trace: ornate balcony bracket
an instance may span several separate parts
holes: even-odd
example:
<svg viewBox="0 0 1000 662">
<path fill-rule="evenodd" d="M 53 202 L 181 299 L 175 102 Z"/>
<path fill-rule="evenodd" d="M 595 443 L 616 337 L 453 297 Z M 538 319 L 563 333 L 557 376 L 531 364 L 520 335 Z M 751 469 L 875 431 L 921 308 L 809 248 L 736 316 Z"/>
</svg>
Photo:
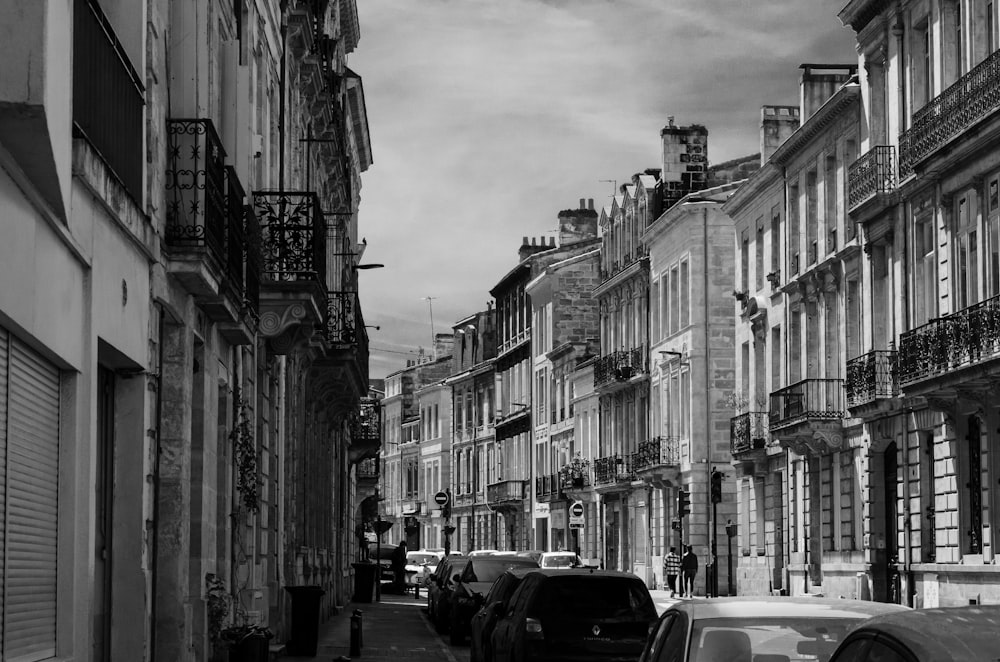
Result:
<svg viewBox="0 0 1000 662">
<path fill-rule="evenodd" d="M 845 448 L 845 442 L 842 423 L 838 421 L 812 421 L 794 430 L 784 431 L 777 437 L 781 446 L 791 450 L 800 455 L 825 455 Z"/>
</svg>

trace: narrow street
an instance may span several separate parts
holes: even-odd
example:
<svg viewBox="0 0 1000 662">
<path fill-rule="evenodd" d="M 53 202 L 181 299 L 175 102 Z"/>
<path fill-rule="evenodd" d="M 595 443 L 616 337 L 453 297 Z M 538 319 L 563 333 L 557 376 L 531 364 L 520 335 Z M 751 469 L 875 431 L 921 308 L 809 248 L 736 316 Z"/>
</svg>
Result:
<svg viewBox="0 0 1000 662">
<path fill-rule="evenodd" d="M 281 656 L 280 660 L 290 662 L 296 660 L 320 660 L 324 662 L 346 658 L 356 659 L 350 653 L 350 637 L 351 615 L 356 608 L 362 610 L 362 644 L 360 660 L 391 660 L 468 662 L 470 658 L 469 645 L 451 646 L 446 638 L 436 633 L 426 614 L 426 594 L 422 592 L 418 600 L 411 595 L 384 595 L 380 602 L 365 604 L 350 603 L 337 615 L 320 626 L 316 657 Z M 651 594 L 659 612 L 672 602 L 667 591 L 652 590 Z"/>
</svg>

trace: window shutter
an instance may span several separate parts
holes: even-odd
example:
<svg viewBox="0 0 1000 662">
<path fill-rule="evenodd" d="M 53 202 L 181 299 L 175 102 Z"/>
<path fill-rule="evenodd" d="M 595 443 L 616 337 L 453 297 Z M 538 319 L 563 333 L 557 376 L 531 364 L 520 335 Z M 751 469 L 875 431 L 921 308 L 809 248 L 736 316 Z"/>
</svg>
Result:
<svg viewBox="0 0 1000 662">
<path fill-rule="evenodd" d="M 4 619 L 6 611 L 4 590 L 6 573 L 4 560 L 6 553 L 6 488 L 7 428 L 8 358 L 8 333 L 0 326 L 0 643 L 2 643 L 2 634 L 5 630 Z"/>
<path fill-rule="evenodd" d="M 10 338 L 7 418 L 6 553 L 4 594 L 4 659 L 28 662 L 55 656 L 56 614 L 58 475 L 59 375 L 57 369 L 16 339 Z"/>
</svg>

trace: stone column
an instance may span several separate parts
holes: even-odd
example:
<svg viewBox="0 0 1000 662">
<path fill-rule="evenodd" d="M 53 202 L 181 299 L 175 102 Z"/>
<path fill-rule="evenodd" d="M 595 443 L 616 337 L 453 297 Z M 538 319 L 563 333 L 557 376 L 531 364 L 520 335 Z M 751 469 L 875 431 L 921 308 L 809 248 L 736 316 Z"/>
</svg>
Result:
<svg viewBox="0 0 1000 662">
<path fill-rule="evenodd" d="M 158 498 L 157 502 L 155 583 L 155 654 L 157 659 L 185 662 L 193 659 L 191 645 L 192 622 L 189 591 L 191 440 L 193 365 L 193 343 L 191 330 L 184 325 L 166 324 L 162 338 L 163 350 L 160 436 L 160 451 L 158 461 Z"/>
</svg>

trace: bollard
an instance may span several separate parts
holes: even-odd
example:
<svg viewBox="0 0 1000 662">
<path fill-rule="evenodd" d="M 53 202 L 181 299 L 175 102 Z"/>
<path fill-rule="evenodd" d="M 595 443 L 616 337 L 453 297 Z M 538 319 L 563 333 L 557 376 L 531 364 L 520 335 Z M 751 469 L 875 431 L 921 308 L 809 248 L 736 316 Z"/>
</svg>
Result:
<svg viewBox="0 0 1000 662">
<path fill-rule="evenodd" d="M 350 618 L 350 657 L 360 657 L 363 644 L 362 611 L 359 609 L 355 609 Z"/>
<path fill-rule="evenodd" d="M 414 595 L 416 600 L 420 600 L 420 583 L 419 581 L 415 583 L 414 588 Z"/>
</svg>

